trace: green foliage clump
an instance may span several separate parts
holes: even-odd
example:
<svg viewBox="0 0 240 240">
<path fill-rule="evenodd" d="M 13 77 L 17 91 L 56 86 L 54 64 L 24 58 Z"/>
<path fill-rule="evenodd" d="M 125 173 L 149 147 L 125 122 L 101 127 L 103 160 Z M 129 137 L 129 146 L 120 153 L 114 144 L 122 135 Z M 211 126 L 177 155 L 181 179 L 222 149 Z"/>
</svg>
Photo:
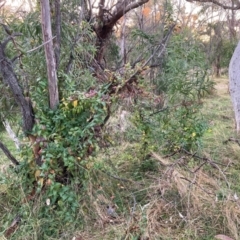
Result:
<svg viewBox="0 0 240 240">
<path fill-rule="evenodd" d="M 195 149 L 199 144 L 202 137 L 207 128 L 207 124 L 202 118 L 200 113 L 201 103 L 201 98 L 212 90 L 213 84 L 208 77 L 207 59 L 202 49 L 201 42 L 191 36 L 187 31 L 181 33 L 173 36 L 167 48 L 161 71 L 155 82 L 158 89 L 157 92 L 161 95 L 165 96 L 165 103 L 163 109 L 157 114 L 156 119 L 159 125 L 153 125 L 158 129 L 155 133 L 154 140 L 158 139 L 159 143 L 164 151 L 171 152 L 176 152 L 183 148 L 187 150 Z"/>
<path fill-rule="evenodd" d="M 182 149 L 189 150 L 196 150 L 201 142 L 201 138 L 207 129 L 207 123 L 203 119 L 198 113 L 198 106 L 185 107 L 181 106 L 175 109 L 175 111 L 168 111 L 168 113 L 160 115 L 160 133 L 164 142 L 163 146 L 165 151 L 169 152 L 174 152 L 178 151 Z"/>
<path fill-rule="evenodd" d="M 207 59 L 202 49 L 202 46 L 200 42 L 194 38 L 187 35 L 190 33 L 184 33 L 173 36 L 167 48 L 166 56 L 163 63 L 162 70 L 156 80 L 156 84 L 160 93 L 165 93 L 169 95 L 171 103 L 178 102 L 182 100 L 193 99 L 200 97 L 211 89 L 212 83 L 208 78 L 208 68 Z"/>
<path fill-rule="evenodd" d="M 40 150 L 41 164 L 37 165 L 31 150 L 25 147 L 22 152 L 24 161 L 21 165 L 22 181 L 25 189 L 36 188 L 36 193 L 41 194 L 44 202 L 49 201 L 51 205 L 49 208 L 43 206 L 40 210 L 40 218 L 57 218 L 64 222 L 69 222 L 74 221 L 78 206 L 78 198 L 76 188 L 80 190 L 88 180 L 88 171 L 93 165 L 93 154 L 99 149 L 98 145 L 101 141 L 101 129 L 100 125 L 103 124 L 107 114 L 106 104 L 102 99 L 102 93 L 95 92 L 92 96 L 79 92 L 74 92 L 68 99 L 62 99 L 57 109 L 53 110 L 46 108 L 41 108 L 36 114 L 37 124 L 35 124 L 32 134 L 40 137 Z"/>
</svg>

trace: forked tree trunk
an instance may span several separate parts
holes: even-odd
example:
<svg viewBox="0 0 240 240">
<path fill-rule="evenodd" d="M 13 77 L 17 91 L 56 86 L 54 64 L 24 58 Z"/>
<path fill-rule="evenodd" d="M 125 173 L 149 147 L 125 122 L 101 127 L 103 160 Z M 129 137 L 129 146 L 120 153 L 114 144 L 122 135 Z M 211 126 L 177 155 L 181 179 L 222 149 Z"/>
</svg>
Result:
<svg viewBox="0 0 240 240">
<path fill-rule="evenodd" d="M 240 129 L 240 42 L 239 42 L 234 52 L 230 62 L 229 69 L 229 89 L 234 110 L 235 116 L 235 120 L 237 133 Z"/>
</svg>

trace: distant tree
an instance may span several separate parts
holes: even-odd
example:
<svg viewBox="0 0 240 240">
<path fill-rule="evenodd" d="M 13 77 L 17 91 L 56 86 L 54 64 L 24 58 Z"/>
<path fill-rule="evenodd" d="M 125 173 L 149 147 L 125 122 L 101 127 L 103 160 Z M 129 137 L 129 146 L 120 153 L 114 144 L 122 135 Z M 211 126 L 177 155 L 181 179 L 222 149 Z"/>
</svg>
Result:
<svg viewBox="0 0 240 240">
<path fill-rule="evenodd" d="M 239 42 L 236 47 L 231 59 L 229 66 L 229 88 L 234 110 L 235 115 L 236 129 L 238 133 L 240 130 L 240 78 L 240 42 Z M 186 1 L 190 2 L 211 3 L 223 8 L 223 9 L 238 10 L 240 9 L 240 1 L 236 0 L 226 1 L 228 2 L 221 0 L 188 0 Z"/>
</svg>

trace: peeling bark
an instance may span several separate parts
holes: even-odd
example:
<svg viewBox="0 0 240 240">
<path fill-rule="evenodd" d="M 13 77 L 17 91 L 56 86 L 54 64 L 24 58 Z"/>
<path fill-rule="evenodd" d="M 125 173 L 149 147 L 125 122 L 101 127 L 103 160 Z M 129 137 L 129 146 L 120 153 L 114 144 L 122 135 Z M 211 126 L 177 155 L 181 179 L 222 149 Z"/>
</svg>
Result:
<svg viewBox="0 0 240 240">
<path fill-rule="evenodd" d="M 16 135 L 12 129 L 8 121 L 6 119 L 5 121 L 4 119 L 3 124 L 9 136 L 14 142 L 17 149 L 20 149 L 20 142 Z"/>
</svg>

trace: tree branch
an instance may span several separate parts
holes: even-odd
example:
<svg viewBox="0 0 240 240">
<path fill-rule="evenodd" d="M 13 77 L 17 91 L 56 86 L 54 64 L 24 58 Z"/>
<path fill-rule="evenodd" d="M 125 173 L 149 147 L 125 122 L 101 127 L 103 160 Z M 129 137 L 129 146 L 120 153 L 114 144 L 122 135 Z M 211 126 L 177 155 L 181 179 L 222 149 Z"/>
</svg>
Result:
<svg viewBox="0 0 240 240">
<path fill-rule="evenodd" d="M 13 94 L 15 101 L 19 106 L 21 109 L 23 120 L 23 129 L 24 133 L 29 134 L 31 131 L 34 124 L 34 114 L 32 106 L 30 99 L 25 98 L 25 97 L 21 88 L 18 82 L 17 76 L 15 74 L 12 66 L 12 62 L 6 57 L 4 50 L 4 45 L 0 43 L 0 72 L 3 78 L 4 82 L 6 82 L 9 86 Z"/>
<path fill-rule="evenodd" d="M 150 0 L 142 0 L 134 2 L 127 0 L 123 0 L 125 1 L 119 1 L 116 5 L 116 7 L 112 14 L 112 17 L 111 17 L 109 22 L 108 25 L 113 25 L 124 15 L 131 10 L 136 8 L 148 2 Z"/>
<path fill-rule="evenodd" d="M 10 152 L 6 146 L 0 141 L 0 147 L 4 153 L 7 157 L 7 158 L 11 160 L 11 162 L 15 165 L 19 165 L 19 163 L 15 158 Z"/>
<path fill-rule="evenodd" d="M 221 7 L 224 9 L 237 10 L 239 10 L 240 8 L 240 2 L 236 2 L 236 3 L 235 7 L 233 3 L 231 6 L 225 5 L 225 4 L 220 2 L 217 0 L 185 0 L 188 2 L 192 2 L 190 3 L 194 2 L 207 3 L 212 3 Z"/>
<path fill-rule="evenodd" d="M 11 35 L 6 38 L 2 43 L 3 48 L 5 49 L 5 48 L 10 41 L 13 40 L 14 37 L 17 36 L 22 36 L 22 34 L 20 33 L 15 33 Z"/>
<path fill-rule="evenodd" d="M 150 0 L 136 0 L 138 1 L 130 0 L 118 0 L 116 4 L 110 8 L 106 8 L 108 7 L 102 5 L 105 4 L 105 0 L 101 0 L 99 4 L 99 11 L 96 17 L 98 20 L 93 28 L 97 35 L 98 39 L 96 46 L 97 46 L 98 50 L 98 51 L 95 58 L 101 65 L 102 58 L 103 60 L 103 55 L 104 51 L 107 41 L 113 30 L 114 25 L 116 24 L 118 20 L 131 10 L 140 6 L 148 2 Z"/>
</svg>

